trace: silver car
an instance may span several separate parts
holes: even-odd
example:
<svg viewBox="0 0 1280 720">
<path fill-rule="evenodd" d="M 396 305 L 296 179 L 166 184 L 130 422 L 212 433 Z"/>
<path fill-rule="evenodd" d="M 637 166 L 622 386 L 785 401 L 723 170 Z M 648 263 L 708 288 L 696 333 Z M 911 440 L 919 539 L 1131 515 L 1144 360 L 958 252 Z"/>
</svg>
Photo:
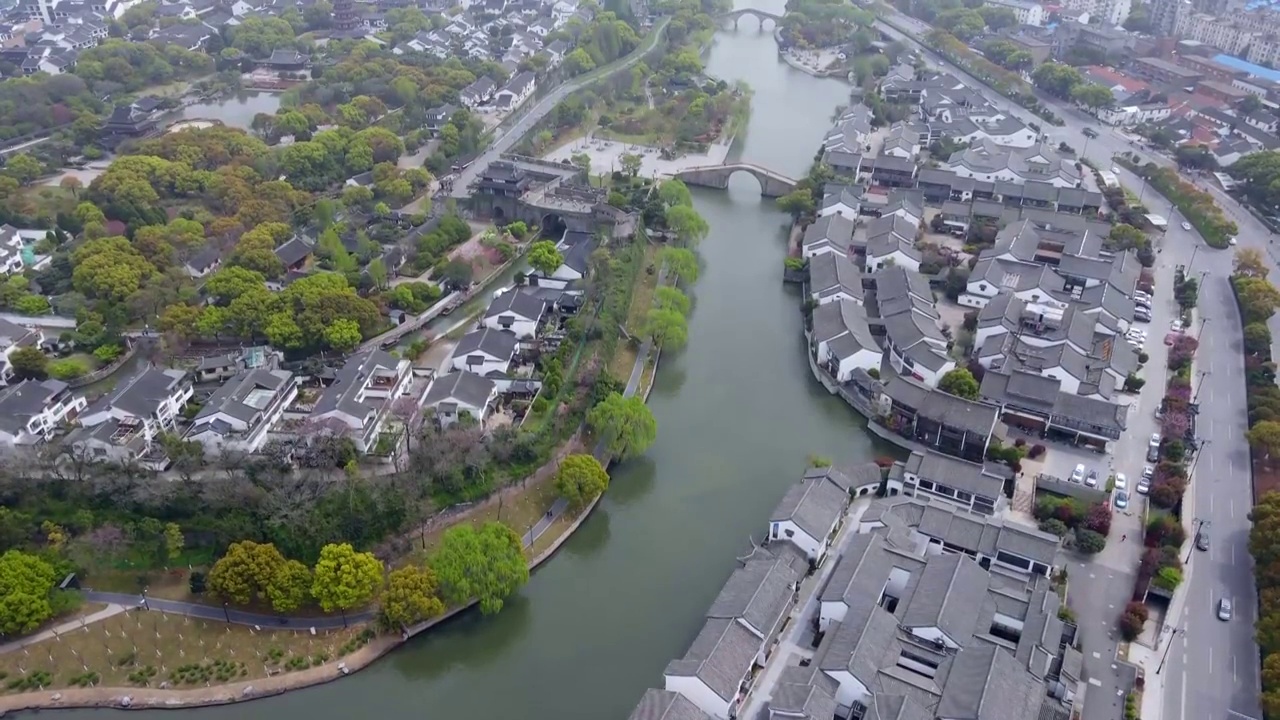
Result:
<svg viewBox="0 0 1280 720">
<path fill-rule="evenodd" d="M 1229 598 L 1224 597 L 1219 600 L 1217 615 L 1219 619 L 1223 621 L 1229 621 L 1232 617 L 1232 604 Z"/>
</svg>

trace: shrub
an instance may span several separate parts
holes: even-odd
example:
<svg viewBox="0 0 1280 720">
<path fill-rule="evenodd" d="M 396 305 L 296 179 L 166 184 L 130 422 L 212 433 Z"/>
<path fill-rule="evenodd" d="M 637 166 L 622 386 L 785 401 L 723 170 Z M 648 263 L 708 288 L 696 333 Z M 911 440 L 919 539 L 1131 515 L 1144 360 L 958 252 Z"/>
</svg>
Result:
<svg viewBox="0 0 1280 720">
<path fill-rule="evenodd" d="M 1086 529 L 1077 529 L 1076 534 L 1076 546 L 1080 552 L 1090 555 L 1098 553 L 1105 548 L 1106 542 L 1105 537 L 1094 531 Z"/>
<path fill-rule="evenodd" d="M 1183 575 L 1179 569 L 1170 567 L 1164 567 L 1157 572 L 1152 582 L 1155 586 L 1171 592 L 1176 589 L 1183 579 Z"/>
<path fill-rule="evenodd" d="M 1135 393 L 1140 391 L 1145 386 L 1146 380 L 1133 373 L 1131 373 L 1125 378 L 1124 389 L 1127 392 Z"/>
<path fill-rule="evenodd" d="M 1181 546 L 1185 539 L 1185 531 L 1176 518 L 1171 515 L 1162 513 L 1152 517 L 1147 525 L 1145 535 L 1145 546 L 1153 548 L 1167 546 L 1176 548 Z"/>
<path fill-rule="evenodd" d="M 549 403 L 546 398 L 542 396 L 537 396 L 531 404 L 531 409 L 534 414 L 541 414 L 546 412 Z"/>
<path fill-rule="evenodd" d="M 1065 536 L 1069 530 L 1065 523 L 1055 518 L 1050 518 L 1041 522 L 1039 526 L 1039 530 L 1061 537 Z"/>
<path fill-rule="evenodd" d="M 1135 640 L 1140 636 L 1145 624 L 1145 620 L 1136 615 L 1126 612 L 1120 616 L 1119 623 L 1119 629 L 1124 640 L 1131 642 Z"/>
<path fill-rule="evenodd" d="M 56 379 L 65 381 L 82 377 L 90 372 L 90 368 L 86 361 L 80 358 L 72 357 L 51 362 L 48 367 L 48 371 L 50 376 Z"/>
<path fill-rule="evenodd" d="M 1112 515 L 1111 510 L 1105 504 L 1097 503 L 1090 507 L 1083 522 L 1084 527 L 1105 537 L 1109 534 Z"/>
<path fill-rule="evenodd" d="M 1144 351 L 1140 351 L 1138 354 L 1138 359 L 1140 364 L 1145 364 L 1149 361 L 1150 357 L 1148 353 Z"/>
<path fill-rule="evenodd" d="M 1180 439 L 1171 439 L 1164 443 L 1162 450 L 1164 459 L 1174 463 L 1180 462 L 1184 459 L 1186 452 L 1185 446 Z"/>
<path fill-rule="evenodd" d="M 1020 448 L 1024 447 L 1026 444 L 1026 440 L 1022 438 L 1016 438 L 1013 446 Z"/>
<path fill-rule="evenodd" d="M 1047 450 L 1045 445 L 1036 443 L 1030 449 L 1028 457 L 1032 459 L 1036 459 L 1044 455 Z"/>
</svg>

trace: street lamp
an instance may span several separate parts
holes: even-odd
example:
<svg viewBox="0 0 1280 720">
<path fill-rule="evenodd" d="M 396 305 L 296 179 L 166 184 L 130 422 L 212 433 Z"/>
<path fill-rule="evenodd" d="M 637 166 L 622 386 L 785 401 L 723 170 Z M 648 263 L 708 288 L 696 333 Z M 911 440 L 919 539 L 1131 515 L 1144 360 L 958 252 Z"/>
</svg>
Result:
<svg viewBox="0 0 1280 720">
<path fill-rule="evenodd" d="M 1194 472 L 1200 458 L 1211 441 L 1206 438 L 1200 445 L 1196 452 L 1195 456 L 1189 469 L 1188 470 L 1188 481 L 1189 483 L 1194 474 Z"/>
<path fill-rule="evenodd" d="M 1199 382 L 1192 399 L 1192 404 L 1195 404 L 1198 400 L 1198 395 L 1203 386 L 1205 378 L 1210 374 L 1210 370 L 1203 370 L 1200 374 Z"/>
<path fill-rule="evenodd" d="M 1194 550 L 1195 543 L 1204 520 L 1197 517 L 1193 521 L 1193 526 L 1192 543 L 1187 556 L 1183 564 L 1189 564 Z"/>
<path fill-rule="evenodd" d="M 224 601 L 222 604 L 222 607 L 224 611 L 224 616 L 226 623 L 230 624 L 229 612 L 228 607 L 228 603 Z"/>
<path fill-rule="evenodd" d="M 1182 629 L 1175 627 L 1170 635 L 1169 639 L 1166 643 L 1166 648 L 1156 672 L 1157 675 L 1161 674 L 1168 657 L 1170 648 L 1172 647 L 1174 637 L 1180 633 L 1185 633 L 1185 629 Z"/>
</svg>

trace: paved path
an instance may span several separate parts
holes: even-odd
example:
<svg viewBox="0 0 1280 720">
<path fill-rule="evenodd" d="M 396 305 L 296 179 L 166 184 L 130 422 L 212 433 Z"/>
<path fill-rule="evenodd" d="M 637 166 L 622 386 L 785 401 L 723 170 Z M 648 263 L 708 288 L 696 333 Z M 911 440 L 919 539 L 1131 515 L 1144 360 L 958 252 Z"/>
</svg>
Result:
<svg viewBox="0 0 1280 720">
<path fill-rule="evenodd" d="M 9 653 L 54 637 L 58 635 L 63 635 L 79 629 L 88 624 L 103 620 L 126 611 L 127 607 L 117 604 L 110 604 L 105 608 L 89 615 L 62 623 L 49 629 L 0 646 L 0 654 Z"/>
</svg>

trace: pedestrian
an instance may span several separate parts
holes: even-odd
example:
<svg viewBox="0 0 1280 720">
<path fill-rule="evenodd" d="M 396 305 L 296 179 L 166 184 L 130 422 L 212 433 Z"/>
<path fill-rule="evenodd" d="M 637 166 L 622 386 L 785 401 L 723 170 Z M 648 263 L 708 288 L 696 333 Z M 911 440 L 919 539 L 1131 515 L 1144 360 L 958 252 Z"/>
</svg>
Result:
<svg viewBox="0 0 1280 720">
<path fill-rule="evenodd" d="M 1122 534 L 1122 536 L 1121 541 L 1124 542 L 1127 538 L 1127 534 Z"/>
</svg>

